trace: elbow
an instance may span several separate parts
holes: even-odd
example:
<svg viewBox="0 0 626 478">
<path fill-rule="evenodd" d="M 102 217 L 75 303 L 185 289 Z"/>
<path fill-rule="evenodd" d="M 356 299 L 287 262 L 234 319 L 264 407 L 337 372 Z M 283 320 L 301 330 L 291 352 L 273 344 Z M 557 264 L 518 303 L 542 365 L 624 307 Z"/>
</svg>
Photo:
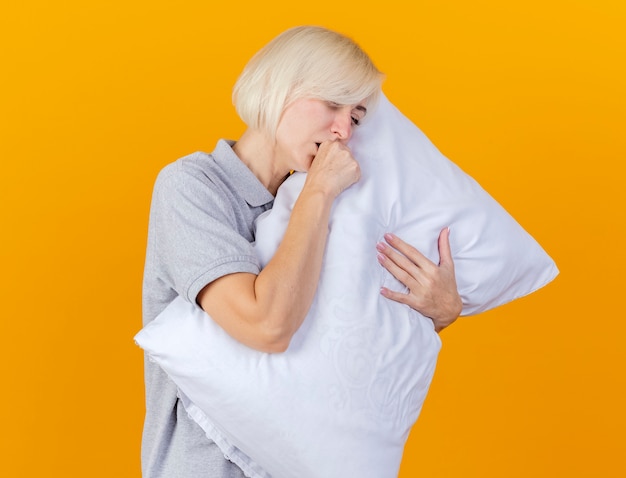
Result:
<svg viewBox="0 0 626 478">
<path fill-rule="evenodd" d="M 264 340 L 251 343 L 243 344 L 257 351 L 269 354 L 279 354 L 283 353 L 287 351 L 289 347 L 290 341 L 286 340 Z"/>
<path fill-rule="evenodd" d="M 268 331 L 264 336 L 259 348 L 259 350 L 269 354 L 280 354 L 285 352 L 288 350 L 293 334 L 282 331 Z"/>
<path fill-rule="evenodd" d="M 279 342 L 274 342 L 270 344 L 266 344 L 263 351 L 269 354 L 281 354 L 287 351 L 289 347 L 289 341 L 283 341 Z"/>
<path fill-rule="evenodd" d="M 227 330 L 226 332 L 236 341 L 250 349 L 260 352 L 270 354 L 277 354 L 286 352 L 289 347 L 291 339 L 291 335 L 276 331 L 268 330 L 264 328 L 252 328 L 243 333 L 240 331 Z"/>
<path fill-rule="evenodd" d="M 290 346 L 291 340 L 297 329 L 295 329 L 286 325 L 286 321 L 281 321 L 277 323 L 269 323 L 265 322 L 258 331 L 259 332 L 257 336 L 259 340 L 254 348 L 263 352 L 271 354 L 278 354 L 286 352 Z"/>
</svg>

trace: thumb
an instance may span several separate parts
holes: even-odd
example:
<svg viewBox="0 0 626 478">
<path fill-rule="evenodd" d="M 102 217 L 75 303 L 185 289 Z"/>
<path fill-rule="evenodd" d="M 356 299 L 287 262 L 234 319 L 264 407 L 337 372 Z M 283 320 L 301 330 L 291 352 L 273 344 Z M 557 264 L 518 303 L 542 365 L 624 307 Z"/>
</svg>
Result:
<svg viewBox="0 0 626 478">
<path fill-rule="evenodd" d="M 450 234 L 450 227 L 445 227 L 440 233 L 438 241 L 438 247 L 440 259 L 439 264 L 440 267 L 449 267 L 453 269 L 454 267 L 449 238 Z"/>
</svg>

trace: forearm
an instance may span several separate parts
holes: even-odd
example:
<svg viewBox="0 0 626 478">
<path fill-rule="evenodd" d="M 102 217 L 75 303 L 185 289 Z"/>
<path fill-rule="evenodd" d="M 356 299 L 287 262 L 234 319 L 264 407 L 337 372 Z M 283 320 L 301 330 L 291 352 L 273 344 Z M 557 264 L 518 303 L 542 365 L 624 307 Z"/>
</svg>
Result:
<svg viewBox="0 0 626 478">
<path fill-rule="evenodd" d="M 332 197 L 325 193 L 305 187 L 295 203 L 287 229 L 273 257 L 259 274 L 237 273 L 224 276 L 208 284 L 198 295 L 197 302 L 226 332 L 239 342 L 258 350 L 271 353 L 285 351 L 293 335 L 299 328 L 308 312 L 317 288 L 328 231 L 328 223 Z"/>
<path fill-rule="evenodd" d="M 328 232 L 328 223 L 332 199 L 327 193 L 311 188 L 305 187 L 295 205 L 285 234 L 274 256 L 257 277 L 254 286 L 259 317 L 266 329 L 273 331 L 272 335 L 280 338 L 280 342 L 287 344 L 304 320 L 312 303 L 318 284 Z"/>
<path fill-rule="evenodd" d="M 197 299 L 202 308 L 235 339 L 253 348 L 267 352 L 280 352 L 286 350 L 293 335 L 297 331 L 307 314 L 317 289 L 328 232 L 328 222 L 333 201 L 341 192 L 359 179 L 360 169 L 348 149 L 338 142 L 326 142 L 321 145 L 317 156 L 308 172 L 304 186 L 293 208 L 288 226 L 282 240 L 273 257 L 258 275 L 243 273 L 227 275 L 213 281 L 200 292 Z"/>
</svg>

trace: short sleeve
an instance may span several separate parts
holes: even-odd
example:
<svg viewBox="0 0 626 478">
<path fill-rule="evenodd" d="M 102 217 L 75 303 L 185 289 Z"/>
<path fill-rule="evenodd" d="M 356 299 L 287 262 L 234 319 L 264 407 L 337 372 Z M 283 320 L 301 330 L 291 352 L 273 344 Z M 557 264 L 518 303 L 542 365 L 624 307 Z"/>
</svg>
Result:
<svg viewBox="0 0 626 478">
<path fill-rule="evenodd" d="M 260 269 L 247 228 L 238 221 L 240 203 L 247 207 L 243 199 L 239 199 L 235 193 L 226 189 L 223 184 L 215 183 L 209 175 L 187 166 L 181 160 L 164 168 L 159 175 L 155 184 L 150 214 L 149 249 L 156 256 L 152 262 L 160 268 L 157 275 L 180 295 L 195 304 L 197 295 L 204 286 L 216 279 L 227 274 L 239 272 L 259 273 Z"/>
</svg>

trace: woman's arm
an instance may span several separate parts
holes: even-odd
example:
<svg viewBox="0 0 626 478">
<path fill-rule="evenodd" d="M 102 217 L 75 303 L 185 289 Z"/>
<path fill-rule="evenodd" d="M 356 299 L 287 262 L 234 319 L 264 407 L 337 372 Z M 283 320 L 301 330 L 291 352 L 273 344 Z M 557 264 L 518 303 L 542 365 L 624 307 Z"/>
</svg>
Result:
<svg viewBox="0 0 626 478">
<path fill-rule="evenodd" d="M 414 248 L 393 234 L 386 234 L 385 239 L 388 244 L 382 243 L 377 244 L 379 263 L 410 290 L 407 294 L 392 291 L 386 288 L 381 288 L 381 294 L 390 299 L 408 305 L 433 321 L 437 333 L 452 324 L 458 317 L 461 312 L 462 304 L 457 288 L 452 257 L 449 240 L 450 229 L 446 228 L 441 231 L 438 241 L 440 260 L 438 265 L 431 261 Z"/>
<path fill-rule="evenodd" d="M 224 276 L 205 286 L 198 295 L 197 300 L 200 306 L 232 337 L 248 346 L 261 351 L 272 353 L 285 351 L 293 335 L 301 325 L 310 307 L 317 288 L 328 232 L 328 221 L 333 201 L 342 191 L 360 178 L 360 169 L 347 147 L 338 142 L 322 143 L 309 171 L 303 189 L 295 205 L 284 237 L 274 256 L 259 274 L 237 273 Z"/>
</svg>

